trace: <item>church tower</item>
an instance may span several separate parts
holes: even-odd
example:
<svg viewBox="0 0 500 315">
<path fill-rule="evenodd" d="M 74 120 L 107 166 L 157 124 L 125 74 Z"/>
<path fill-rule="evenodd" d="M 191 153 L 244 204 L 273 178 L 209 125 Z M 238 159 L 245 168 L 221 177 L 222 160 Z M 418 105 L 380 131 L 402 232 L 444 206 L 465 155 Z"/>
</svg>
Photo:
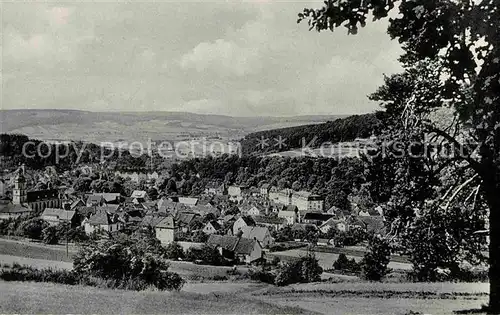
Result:
<svg viewBox="0 0 500 315">
<path fill-rule="evenodd" d="M 24 163 L 18 170 L 18 172 L 14 180 L 13 198 L 12 202 L 14 203 L 12 204 L 22 204 L 26 202 L 27 197 L 25 184 L 26 184 L 25 174 Z"/>
</svg>

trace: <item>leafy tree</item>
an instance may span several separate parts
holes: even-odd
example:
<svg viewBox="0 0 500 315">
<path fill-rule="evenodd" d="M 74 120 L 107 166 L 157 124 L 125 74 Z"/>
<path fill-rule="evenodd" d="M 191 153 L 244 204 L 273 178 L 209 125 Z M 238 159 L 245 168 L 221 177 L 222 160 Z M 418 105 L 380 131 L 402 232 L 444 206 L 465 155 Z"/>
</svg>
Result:
<svg viewBox="0 0 500 315">
<path fill-rule="evenodd" d="M 483 181 L 479 192 L 489 208 L 490 236 L 490 290 L 489 313 L 500 313 L 500 193 L 500 97 L 500 33 L 497 22 L 500 18 L 499 0 L 465 1 L 438 0 L 432 1 L 421 0 L 413 1 L 379 0 L 351 1 L 331 0 L 319 9 L 305 9 L 299 16 L 299 21 L 307 18 L 311 28 L 318 31 L 333 30 L 341 26 L 346 26 L 349 34 L 356 34 L 360 25 L 365 27 L 367 15 L 371 14 L 375 19 L 386 18 L 390 10 L 395 10 L 395 5 L 399 2 L 399 15 L 389 20 L 388 34 L 393 38 L 397 38 L 406 52 L 400 60 L 406 68 L 418 61 L 429 59 L 439 62 L 442 81 L 433 89 L 421 88 L 417 85 L 403 98 L 404 102 L 391 103 L 402 112 L 406 108 L 410 118 L 419 118 L 414 113 L 427 114 L 441 108 L 449 107 L 455 119 L 452 128 L 444 128 L 426 118 L 421 125 L 426 131 L 434 133 L 449 143 L 457 154 L 452 158 L 464 161 L 477 175 Z M 455 130 L 462 130 L 476 142 L 476 152 L 468 146 L 464 150 L 463 139 Z"/>
<path fill-rule="evenodd" d="M 301 257 L 297 260 L 290 262 L 282 262 L 278 268 L 275 280 L 275 284 L 279 286 L 283 286 L 295 283 L 306 283 L 319 281 L 321 279 L 321 275 L 323 271 L 318 262 L 317 258 L 312 254 L 308 254 L 307 256 Z"/>
<path fill-rule="evenodd" d="M 383 239 L 379 237 L 375 237 L 370 240 L 368 251 L 365 255 L 361 263 L 362 274 L 365 279 L 374 281 L 378 281 L 382 279 L 386 274 L 388 270 L 387 267 L 390 260 L 390 247 L 388 241 Z"/>
<path fill-rule="evenodd" d="M 166 255 L 165 253 L 166 258 L 171 259 L 175 259 L 184 258 L 184 252 L 182 246 L 181 246 L 176 242 L 172 242 L 165 247 Z"/>
<path fill-rule="evenodd" d="M 42 235 L 42 231 L 47 227 L 48 227 L 48 223 L 43 220 L 39 218 L 34 218 L 23 222 L 20 224 L 17 230 L 17 234 L 26 237 L 33 239 L 41 239 Z"/>
<path fill-rule="evenodd" d="M 57 228 L 56 226 L 49 226 L 42 230 L 42 239 L 44 243 L 49 244 L 57 244 L 59 241 L 58 233 Z"/>
</svg>

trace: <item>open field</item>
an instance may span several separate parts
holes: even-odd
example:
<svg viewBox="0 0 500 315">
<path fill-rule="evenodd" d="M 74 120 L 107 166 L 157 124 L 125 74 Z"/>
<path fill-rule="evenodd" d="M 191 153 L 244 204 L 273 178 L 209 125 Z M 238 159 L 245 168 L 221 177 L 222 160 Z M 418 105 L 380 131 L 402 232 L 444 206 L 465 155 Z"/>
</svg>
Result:
<svg viewBox="0 0 500 315">
<path fill-rule="evenodd" d="M 81 286 L 71 286 L 41 283 L 0 282 L 0 313 L 6 314 L 19 313 L 83 314 L 182 314 L 312 314 L 295 308 L 272 305 L 256 299 L 252 300 L 237 294 L 221 293 L 200 294 L 187 292 L 171 292 L 145 291 L 141 292 L 118 290 L 107 290 Z"/>
</svg>

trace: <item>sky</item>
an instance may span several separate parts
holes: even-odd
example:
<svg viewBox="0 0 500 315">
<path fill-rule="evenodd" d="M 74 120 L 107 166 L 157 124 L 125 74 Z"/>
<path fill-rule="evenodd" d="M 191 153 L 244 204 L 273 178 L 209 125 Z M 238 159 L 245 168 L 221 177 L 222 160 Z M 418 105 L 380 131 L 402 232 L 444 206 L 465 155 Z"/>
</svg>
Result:
<svg viewBox="0 0 500 315">
<path fill-rule="evenodd" d="M 96 1 L 7 2 L 2 4 L 2 109 L 74 109 L 94 111 L 181 111 L 238 116 L 279 116 L 357 114 L 377 110 L 379 105 L 366 99 L 383 82 L 383 75 L 402 71 L 396 59 L 401 53 L 400 45 L 386 34 L 387 20 L 370 23 L 355 36 L 347 36 L 347 29 L 320 33 L 309 31 L 306 23 L 297 24 L 297 14 L 305 7 L 320 8 L 322 1 L 291 1 L 252 0 L 244 2 L 238 1 L 144 1 L 140 2 Z"/>
</svg>

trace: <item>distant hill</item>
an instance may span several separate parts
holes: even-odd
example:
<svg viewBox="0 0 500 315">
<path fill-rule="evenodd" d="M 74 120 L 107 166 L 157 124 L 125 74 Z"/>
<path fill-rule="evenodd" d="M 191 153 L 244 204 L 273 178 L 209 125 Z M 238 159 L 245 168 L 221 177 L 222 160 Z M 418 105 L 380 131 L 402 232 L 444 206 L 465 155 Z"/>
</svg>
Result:
<svg viewBox="0 0 500 315">
<path fill-rule="evenodd" d="M 207 115 L 184 112 L 96 112 L 73 110 L 0 110 L 0 133 L 11 133 L 24 134 L 32 138 L 43 140 L 78 140 L 96 143 L 106 141 L 112 142 L 123 141 L 170 140 L 172 141 L 195 137 L 217 137 L 235 139 L 239 139 L 252 132 L 264 130 L 324 122 L 342 116 L 306 116 L 284 117 L 235 117 L 219 115 Z"/>
<path fill-rule="evenodd" d="M 381 127 L 381 123 L 378 112 L 373 114 L 355 115 L 338 119 L 324 123 L 261 131 L 246 135 L 242 142 L 241 141 L 243 154 L 266 154 L 279 152 L 290 151 L 291 156 L 295 156 L 293 150 L 302 147 L 304 143 L 312 148 L 317 147 L 328 142 L 334 143 L 354 141 L 357 138 L 368 138 Z"/>
</svg>

